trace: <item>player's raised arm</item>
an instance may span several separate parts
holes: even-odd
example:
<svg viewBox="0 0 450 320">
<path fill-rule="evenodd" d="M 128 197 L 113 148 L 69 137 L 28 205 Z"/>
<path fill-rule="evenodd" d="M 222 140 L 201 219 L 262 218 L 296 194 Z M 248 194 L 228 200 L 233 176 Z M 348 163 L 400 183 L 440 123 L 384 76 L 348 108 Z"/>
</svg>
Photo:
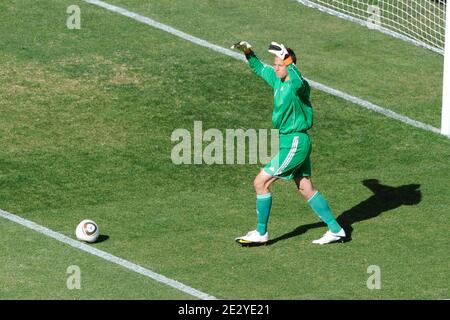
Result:
<svg viewBox="0 0 450 320">
<path fill-rule="evenodd" d="M 244 41 L 240 41 L 232 46 L 231 49 L 236 49 L 242 51 L 245 55 L 248 61 L 250 67 L 257 75 L 263 79 L 272 87 L 274 86 L 274 82 L 276 79 L 276 75 L 273 67 L 266 64 L 260 61 L 260 60 L 253 51 L 251 46 L 248 42 Z"/>
</svg>

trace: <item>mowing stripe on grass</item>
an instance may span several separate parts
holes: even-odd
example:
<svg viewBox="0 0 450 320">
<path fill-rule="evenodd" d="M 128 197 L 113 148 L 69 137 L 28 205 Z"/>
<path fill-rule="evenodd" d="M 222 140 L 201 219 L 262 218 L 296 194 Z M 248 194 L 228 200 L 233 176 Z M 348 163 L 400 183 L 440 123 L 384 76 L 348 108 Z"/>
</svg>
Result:
<svg viewBox="0 0 450 320">
<path fill-rule="evenodd" d="M 111 4 L 98 0 L 83 0 L 83 1 L 130 18 L 150 26 L 161 30 L 198 45 L 202 46 L 220 53 L 242 61 L 247 61 L 244 56 L 229 49 L 218 46 L 207 41 L 183 32 L 167 25 L 156 21 L 152 19 Z M 312 87 L 360 106 L 388 117 L 418 128 L 435 133 L 441 134 L 440 129 L 434 127 L 412 119 L 406 116 L 397 113 L 356 97 L 350 95 L 317 82 L 307 79 L 310 83 Z M 445 137 L 450 138 L 450 136 Z"/>
<path fill-rule="evenodd" d="M 0 216 L 6 219 L 19 224 L 25 227 L 61 242 L 69 245 L 75 248 L 86 252 L 103 259 L 145 276 L 193 296 L 203 300 L 217 300 L 214 296 L 207 294 L 174 280 L 133 263 L 86 244 L 68 237 L 64 235 L 30 221 L 0 209 Z"/>
</svg>

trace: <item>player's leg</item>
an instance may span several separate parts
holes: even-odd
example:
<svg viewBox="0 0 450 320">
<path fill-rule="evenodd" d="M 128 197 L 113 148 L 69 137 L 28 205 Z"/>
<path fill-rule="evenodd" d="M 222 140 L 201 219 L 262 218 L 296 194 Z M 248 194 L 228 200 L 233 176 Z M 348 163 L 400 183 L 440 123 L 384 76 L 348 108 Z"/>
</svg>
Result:
<svg viewBox="0 0 450 320">
<path fill-rule="evenodd" d="M 321 193 L 315 189 L 311 179 L 309 176 L 301 176 L 294 178 L 298 190 L 301 195 L 305 198 L 312 209 L 320 218 L 323 221 L 327 224 L 329 231 L 321 238 L 312 242 L 318 244 L 324 244 L 340 240 L 345 237 L 345 233 L 341 226 L 337 222 L 329 206 L 327 200 L 323 197 Z"/>
<path fill-rule="evenodd" d="M 249 232 L 245 235 L 234 239 L 239 243 L 243 245 L 261 244 L 268 241 L 268 237 L 267 226 L 271 208 L 272 202 L 272 196 L 269 189 L 270 186 L 277 178 L 267 173 L 262 169 L 255 178 L 254 183 L 256 194 L 256 204 L 257 222 L 256 229 Z"/>
<path fill-rule="evenodd" d="M 272 195 L 269 188 L 272 183 L 277 180 L 277 177 L 272 176 L 267 173 L 262 169 L 255 178 L 254 182 L 254 186 L 256 193 L 256 205 L 257 221 L 257 225 L 256 229 L 260 235 L 265 235 L 267 232 L 267 226 L 269 218 L 272 202 Z"/>
<path fill-rule="evenodd" d="M 309 176 L 302 176 L 298 177 L 295 177 L 294 180 L 297 187 L 297 189 L 300 195 L 307 201 L 312 197 L 317 190 L 315 189 L 311 179 Z"/>
</svg>

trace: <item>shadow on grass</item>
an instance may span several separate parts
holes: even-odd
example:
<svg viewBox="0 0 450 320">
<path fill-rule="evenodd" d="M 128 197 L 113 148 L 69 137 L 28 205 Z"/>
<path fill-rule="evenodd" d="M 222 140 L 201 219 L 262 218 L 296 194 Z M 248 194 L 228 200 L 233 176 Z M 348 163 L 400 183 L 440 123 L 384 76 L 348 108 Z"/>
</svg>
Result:
<svg viewBox="0 0 450 320">
<path fill-rule="evenodd" d="M 344 212 L 337 218 L 338 223 L 344 228 L 347 236 L 344 242 L 351 241 L 351 237 L 353 230 L 352 224 L 362 221 L 377 217 L 384 212 L 395 209 L 403 205 L 416 205 L 420 202 L 422 197 L 419 184 L 412 184 L 396 187 L 380 184 L 378 179 L 369 179 L 362 181 L 363 185 L 371 190 L 374 194 L 370 197 Z M 323 222 L 311 223 L 313 224 L 302 225 L 290 232 L 268 241 L 266 245 L 271 245 L 279 241 L 288 239 L 305 233 L 311 229 L 327 226 Z"/>
<path fill-rule="evenodd" d="M 109 239 L 109 236 L 104 234 L 100 234 L 96 242 L 97 243 L 103 242 Z"/>
</svg>

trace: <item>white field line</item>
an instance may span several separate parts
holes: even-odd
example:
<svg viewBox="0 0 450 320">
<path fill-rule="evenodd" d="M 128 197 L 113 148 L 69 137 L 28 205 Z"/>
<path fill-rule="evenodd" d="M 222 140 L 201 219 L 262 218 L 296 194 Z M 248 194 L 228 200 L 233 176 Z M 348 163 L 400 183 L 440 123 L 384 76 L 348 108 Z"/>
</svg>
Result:
<svg viewBox="0 0 450 320">
<path fill-rule="evenodd" d="M 229 49 L 218 46 L 200 38 L 190 35 L 172 27 L 136 13 L 132 12 L 120 7 L 98 0 L 83 0 L 83 1 L 130 18 L 150 26 L 161 30 L 183 39 L 231 57 L 246 62 L 246 58 L 241 54 L 235 52 Z M 312 87 L 350 102 L 388 117 L 402 122 L 411 126 L 435 133 L 441 134 L 440 130 L 434 127 L 412 119 L 406 116 L 397 113 L 356 97 L 314 81 L 307 79 L 310 83 Z M 450 136 L 445 136 L 449 138 Z"/>
<path fill-rule="evenodd" d="M 35 223 L 0 209 L 0 216 L 6 219 L 19 224 L 25 227 L 40 233 L 44 235 L 83 251 L 123 267 L 137 273 L 174 288 L 197 298 L 205 300 L 217 300 L 215 297 L 197 290 L 181 283 L 133 263 L 113 255 L 71 238 Z"/>
</svg>

